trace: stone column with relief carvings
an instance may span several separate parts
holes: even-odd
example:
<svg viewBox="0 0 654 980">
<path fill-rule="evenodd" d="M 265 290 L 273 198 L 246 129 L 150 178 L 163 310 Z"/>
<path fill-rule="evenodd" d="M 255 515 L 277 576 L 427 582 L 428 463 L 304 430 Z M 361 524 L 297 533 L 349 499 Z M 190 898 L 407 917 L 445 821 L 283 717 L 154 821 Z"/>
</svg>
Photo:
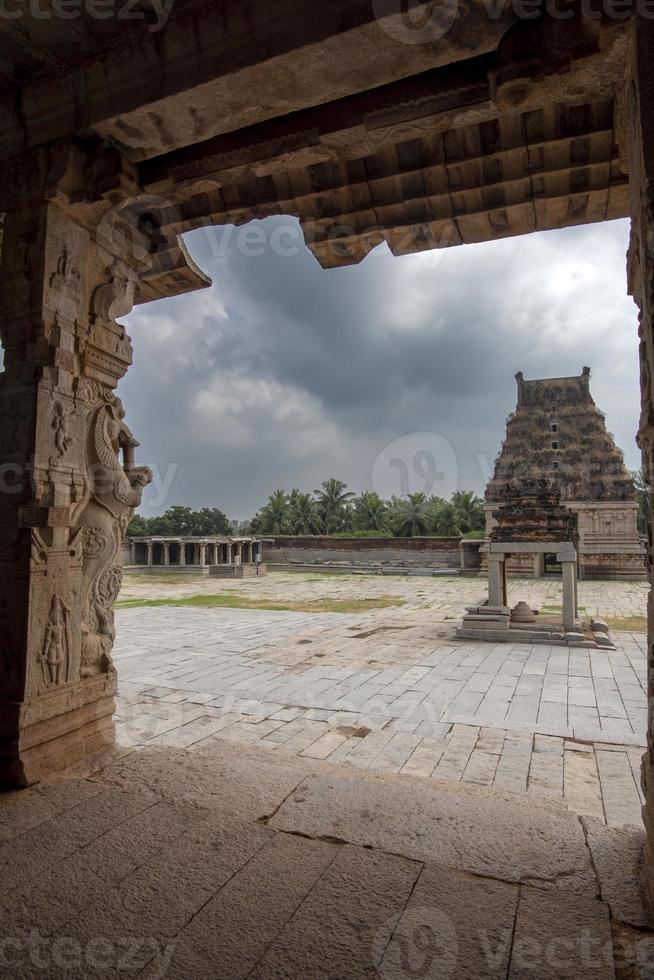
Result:
<svg viewBox="0 0 654 980">
<path fill-rule="evenodd" d="M 632 34 L 626 84 L 622 99 L 624 145 L 628 154 L 632 223 L 628 262 L 629 289 L 639 308 L 641 413 L 638 437 L 638 443 L 642 453 L 643 471 L 650 488 L 654 487 L 654 391 L 652 385 L 654 374 L 654 97 L 654 22 L 636 17 L 631 26 Z M 648 600 L 648 720 L 647 747 L 642 764 L 642 783 L 645 800 L 643 812 L 647 838 L 645 880 L 650 899 L 654 904 L 654 610 L 651 591 Z M 650 582 L 654 581 L 654 546 L 651 521 L 648 526 L 648 545 L 647 560 Z"/>
<path fill-rule="evenodd" d="M 0 432 L 0 782 L 23 786 L 70 764 L 86 754 L 113 745 L 116 676 L 111 657 L 114 634 L 112 606 L 121 582 L 120 552 L 128 522 L 151 475 L 133 464 L 135 441 L 125 423 L 123 408 L 113 390 L 131 362 L 131 343 L 115 317 L 131 306 L 133 274 L 109 239 L 101 249 L 96 228 L 112 205 L 99 194 L 82 221 L 72 201 L 83 198 L 89 170 L 78 149 L 61 146 L 39 150 L 16 161 L 10 195 L 0 199 L 4 219 L 0 268 L 0 332 L 5 354 L 5 369 L 0 375 L 0 414 L 5 421 Z"/>
</svg>

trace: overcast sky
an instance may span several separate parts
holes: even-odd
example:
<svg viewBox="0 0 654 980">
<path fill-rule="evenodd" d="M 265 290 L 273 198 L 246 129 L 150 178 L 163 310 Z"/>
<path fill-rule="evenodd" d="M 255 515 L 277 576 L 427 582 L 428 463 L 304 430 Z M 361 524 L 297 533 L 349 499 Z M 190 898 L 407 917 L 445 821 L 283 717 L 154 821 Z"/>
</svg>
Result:
<svg viewBox="0 0 654 980">
<path fill-rule="evenodd" d="M 339 476 L 356 492 L 373 487 L 384 496 L 418 488 L 445 495 L 457 488 L 482 492 L 503 437 L 506 417 L 516 405 L 515 372 L 534 378 L 580 374 L 583 365 L 591 365 L 591 390 L 631 468 L 640 465 L 634 439 L 638 416 L 637 319 L 635 306 L 626 294 L 625 256 L 629 223 L 622 221 L 396 258 L 382 245 L 358 266 L 324 272 L 303 244 L 297 223 L 290 218 L 275 218 L 238 228 L 200 230 L 185 238 L 193 257 L 214 282 L 212 289 L 137 308 L 125 321 L 134 340 L 135 362 L 120 387 L 130 425 L 141 443 L 140 461 L 154 467 L 157 478 L 140 511 L 148 517 L 174 504 L 218 507 L 237 520 L 250 517 L 276 488 L 312 490 L 326 477 Z"/>
</svg>

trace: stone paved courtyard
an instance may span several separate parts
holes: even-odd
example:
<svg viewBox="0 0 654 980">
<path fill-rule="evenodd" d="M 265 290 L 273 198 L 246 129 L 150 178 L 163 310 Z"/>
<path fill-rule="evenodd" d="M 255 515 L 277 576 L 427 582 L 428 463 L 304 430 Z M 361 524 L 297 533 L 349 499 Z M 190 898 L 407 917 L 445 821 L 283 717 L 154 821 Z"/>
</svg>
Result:
<svg viewBox="0 0 654 980">
<path fill-rule="evenodd" d="M 654 974 L 654 931 L 641 886 L 644 838 L 639 811 L 638 769 L 643 733 L 643 635 L 622 632 L 615 654 L 452 641 L 455 611 L 479 593 L 479 582 L 313 579 L 282 575 L 234 586 L 243 601 L 256 595 L 293 602 L 332 591 L 349 600 L 374 594 L 408 598 L 404 606 L 351 614 L 166 606 L 119 609 L 116 657 L 121 686 L 117 752 L 87 762 L 40 786 L 0 796 L 0 974 L 15 980 L 85 980 L 89 977 L 188 980 L 279 978 L 489 980 L 649 980 Z M 641 616 L 646 591 L 639 586 L 594 584 L 581 601 L 613 616 Z M 220 586 L 206 581 L 128 582 L 122 597 L 208 593 Z M 556 586 L 525 582 L 534 600 L 556 602 Z M 544 705 L 556 706 L 560 716 L 538 722 Z"/>
<path fill-rule="evenodd" d="M 279 754 L 322 760 L 370 772 L 400 773 L 430 780 L 454 780 L 560 800 L 577 812 L 591 814 L 613 826 L 640 825 L 639 759 L 646 739 L 645 639 L 642 633 L 615 632 L 617 651 L 594 651 L 454 640 L 454 624 L 463 606 L 478 597 L 482 583 L 476 580 L 276 575 L 231 586 L 235 595 L 300 602 L 326 596 L 345 600 L 385 596 L 405 600 L 405 605 L 353 615 L 175 607 L 121 609 L 118 613 L 119 637 L 115 652 L 121 683 L 118 739 L 126 747 L 144 744 L 195 749 L 222 742 L 256 745 Z M 643 615 L 647 586 L 628 583 L 580 583 L 580 603 L 590 614 L 626 617 Z M 127 578 L 123 599 L 210 594 L 220 587 L 208 579 L 157 581 Z M 557 580 L 512 580 L 510 591 L 541 606 L 561 599 Z"/>
</svg>

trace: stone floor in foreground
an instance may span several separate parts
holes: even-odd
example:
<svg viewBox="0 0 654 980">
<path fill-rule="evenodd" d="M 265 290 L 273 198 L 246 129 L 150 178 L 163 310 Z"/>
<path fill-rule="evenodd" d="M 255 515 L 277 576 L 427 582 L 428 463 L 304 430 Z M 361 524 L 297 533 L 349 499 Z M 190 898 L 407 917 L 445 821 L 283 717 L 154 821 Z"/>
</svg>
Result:
<svg viewBox="0 0 654 980">
<path fill-rule="evenodd" d="M 638 780 L 640 721 L 627 707 L 642 679 L 642 636 L 624 634 L 618 652 L 598 659 L 594 650 L 561 662 L 561 650 L 507 648 L 452 642 L 444 610 L 454 599 L 434 589 L 402 608 L 352 616 L 172 608 L 120 610 L 117 661 L 121 683 L 118 750 L 29 790 L 0 794 L 0 976 L 18 980 L 117 980 L 131 976 L 150 980 L 409 980 L 416 977 L 464 980 L 649 980 L 654 977 L 654 931 L 641 886 L 644 856 Z M 508 715 L 516 698 L 533 698 L 536 684 L 541 698 L 564 690 L 569 721 L 581 688 L 593 692 L 599 721 L 597 742 L 532 721 L 514 724 Z M 433 721 L 438 733 L 402 726 L 421 703 L 447 684 L 452 705 L 466 690 L 483 695 L 504 687 L 508 697 L 501 722 Z M 367 726 L 363 693 L 347 718 L 337 700 L 369 684 L 379 703 Z M 614 614 L 640 615 L 635 592 L 619 588 L 612 592 Z M 602 717 L 630 722 L 633 744 L 610 742 Z M 475 678 L 493 673 L 489 687 L 474 692 Z M 282 579 L 265 583 L 270 595 L 286 587 Z M 306 695 L 325 698 L 327 707 L 309 707 Z M 611 692 L 613 715 L 601 714 Z"/>
<path fill-rule="evenodd" d="M 58 782 L 0 796 L 0 975 L 15 980 L 77 980 L 137 977 L 152 980 L 273 980 L 408 980 L 417 976 L 446 980 L 647 980 L 654 975 L 654 935 L 641 888 L 643 832 L 635 828 L 610 828 L 591 816 L 576 816 L 555 800 L 532 799 L 491 788 L 358 770 L 242 745 L 215 742 L 193 751 L 150 746 L 110 761 L 99 773 L 68 773 Z"/>
</svg>

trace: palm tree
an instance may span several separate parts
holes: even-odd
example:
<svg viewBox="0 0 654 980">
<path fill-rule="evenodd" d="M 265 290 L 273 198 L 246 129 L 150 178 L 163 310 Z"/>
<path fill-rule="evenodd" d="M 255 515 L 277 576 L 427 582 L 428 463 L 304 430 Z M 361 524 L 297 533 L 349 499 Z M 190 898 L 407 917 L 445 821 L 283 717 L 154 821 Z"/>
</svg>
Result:
<svg viewBox="0 0 654 980">
<path fill-rule="evenodd" d="M 348 491 L 345 483 L 335 478 L 330 478 L 322 482 L 321 489 L 313 491 L 317 497 L 317 502 L 325 533 L 329 534 L 336 530 L 341 529 L 343 522 L 343 516 L 342 512 L 345 504 L 354 497 L 353 493 Z"/>
<path fill-rule="evenodd" d="M 304 535 L 321 533 L 322 525 L 315 500 L 310 495 L 293 490 L 289 498 L 289 526 L 293 534 Z"/>
<path fill-rule="evenodd" d="M 485 521 L 483 506 L 482 502 L 473 492 L 465 491 L 458 491 L 453 494 L 451 501 L 454 511 L 455 520 L 462 533 L 473 531 L 480 531 L 484 529 Z"/>
<path fill-rule="evenodd" d="M 276 490 L 270 497 L 266 505 L 262 510 L 261 515 L 262 532 L 270 534 L 282 534 L 286 533 L 288 529 L 289 507 L 288 498 L 284 490 Z"/>
<path fill-rule="evenodd" d="M 423 492 L 409 494 L 408 500 L 396 502 L 396 521 L 393 532 L 399 537 L 405 537 L 422 536 L 428 534 L 430 530 L 430 526 L 427 497 Z"/>
<path fill-rule="evenodd" d="M 344 504 L 341 512 L 342 528 L 343 532 L 349 533 L 354 530 L 355 514 L 355 507 L 350 501 Z"/>
<path fill-rule="evenodd" d="M 437 507 L 433 516 L 433 530 L 438 535 L 447 537 L 460 535 L 462 533 L 458 521 L 458 517 L 455 506 L 453 502 L 443 500 Z"/>
<path fill-rule="evenodd" d="M 366 531 L 374 530 L 379 531 L 384 531 L 388 529 L 389 512 L 387 504 L 375 492 L 364 491 L 355 503 L 355 525 L 357 530 Z"/>
</svg>

